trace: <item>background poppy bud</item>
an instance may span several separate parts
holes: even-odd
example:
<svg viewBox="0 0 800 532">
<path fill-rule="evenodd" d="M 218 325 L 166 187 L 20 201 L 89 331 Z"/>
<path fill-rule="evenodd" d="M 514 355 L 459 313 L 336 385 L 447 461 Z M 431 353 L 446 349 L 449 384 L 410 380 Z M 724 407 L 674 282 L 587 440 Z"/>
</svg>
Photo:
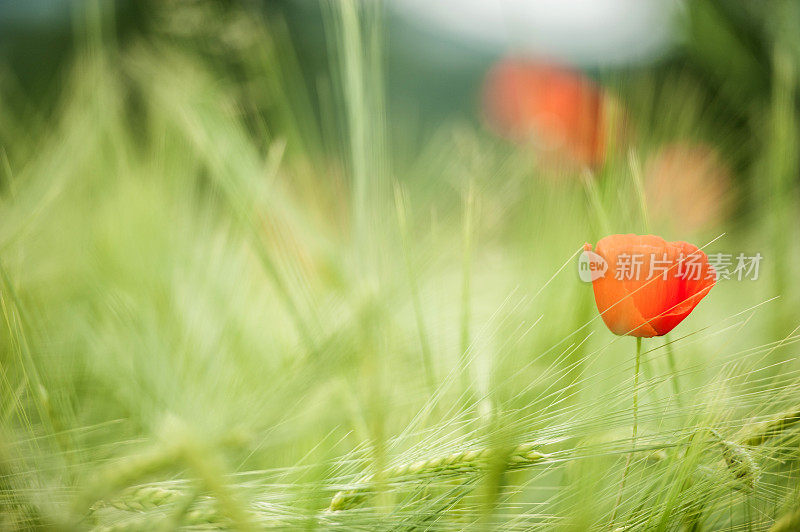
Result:
<svg viewBox="0 0 800 532">
<path fill-rule="evenodd" d="M 596 304 L 606 326 L 615 334 L 642 337 L 660 336 L 668 333 L 692 312 L 694 308 L 715 284 L 716 272 L 709 263 L 706 254 L 693 245 L 682 241 L 667 242 L 660 237 L 652 235 L 619 234 L 607 236 L 599 241 L 594 252 L 601 256 L 608 264 L 607 274 L 592 281 Z M 591 251 L 591 246 L 587 244 L 583 249 Z"/>
</svg>

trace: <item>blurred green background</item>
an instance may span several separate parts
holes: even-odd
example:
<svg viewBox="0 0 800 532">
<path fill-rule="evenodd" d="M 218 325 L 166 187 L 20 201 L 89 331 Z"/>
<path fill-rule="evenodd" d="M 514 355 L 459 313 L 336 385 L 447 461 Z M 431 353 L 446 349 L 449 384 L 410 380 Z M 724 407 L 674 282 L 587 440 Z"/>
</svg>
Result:
<svg viewBox="0 0 800 532">
<path fill-rule="evenodd" d="M 0 526 L 4 530 L 335 529 L 794 530 L 798 511 L 798 258 L 798 88 L 800 4 L 786 1 L 584 2 L 377 2 L 48 1 L 0 2 Z M 665 338 L 645 339 L 639 388 L 638 437 L 632 440 L 635 341 L 611 335 L 597 315 L 590 286 L 578 281 L 576 259 L 585 242 L 625 232 L 652 233 L 702 246 L 709 253 L 764 255 L 758 280 L 721 280 L 687 320 Z M 331 502 L 352 492 L 345 509 Z"/>
</svg>

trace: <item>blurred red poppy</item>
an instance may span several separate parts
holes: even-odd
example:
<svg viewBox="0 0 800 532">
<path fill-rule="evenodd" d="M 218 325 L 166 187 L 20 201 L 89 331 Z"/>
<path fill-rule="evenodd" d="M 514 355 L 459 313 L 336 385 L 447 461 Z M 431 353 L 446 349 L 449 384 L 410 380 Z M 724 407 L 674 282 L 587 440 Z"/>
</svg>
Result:
<svg viewBox="0 0 800 532">
<path fill-rule="evenodd" d="M 648 158 L 645 170 L 646 192 L 651 214 L 660 225 L 669 227 L 682 232 L 695 232 L 710 228 L 724 220 L 730 212 L 731 204 L 731 172 L 717 151 L 709 145 L 683 142 L 676 142 L 664 146 Z"/>
<path fill-rule="evenodd" d="M 604 92 L 591 80 L 579 72 L 551 63 L 517 59 L 506 59 L 497 63 L 488 73 L 485 82 L 483 99 L 484 113 L 489 126 L 498 134 L 517 142 L 531 142 L 544 152 L 552 152 L 589 166 L 596 166 L 602 163 L 606 145 L 603 123 L 604 103 Z"/>
<path fill-rule="evenodd" d="M 702 298 L 706 296 L 715 283 L 716 273 L 705 254 L 694 245 L 684 242 L 667 242 L 660 237 L 652 235 L 617 234 L 608 236 L 599 241 L 594 252 L 608 264 L 605 273 L 592 281 L 597 308 L 608 328 L 615 334 L 642 337 L 660 336 L 668 333 L 689 315 Z M 592 251 L 592 246 L 587 243 L 584 247 L 585 251 Z"/>
</svg>

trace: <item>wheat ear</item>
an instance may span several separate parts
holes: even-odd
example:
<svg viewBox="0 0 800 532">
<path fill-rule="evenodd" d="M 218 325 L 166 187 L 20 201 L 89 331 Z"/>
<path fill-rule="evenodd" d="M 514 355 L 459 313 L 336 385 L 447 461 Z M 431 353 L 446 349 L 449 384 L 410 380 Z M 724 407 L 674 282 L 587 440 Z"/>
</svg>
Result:
<svg viewBox="0 0 800 532">
<path fill-rule="evenodd" d="M 174 489 L 170 489 L 149 485 L 144 485 L 125 490 L 119 497 L 108 503 L 101 502 L 95 505 L 96 508 L 106 504 L 120 510 L 132 512 L 140 512 L 154 509 L 166 505 L 175 503 L 185 497 L 184 491 Z"/>
<path fill-rule="evenodd" d="M 462 451 L 448 455 L 397 465 L 378 474 L 372 474 L 361 477 L 353 488 L 337 492 L 332 499 L 328 510 L 332 512 L 349 509 L 358 506 L 370 493 L 376 480 L 395 481 L 401 480 L 405 477 L 421 478 L 444 477 L 469 472 L 477 472 L 486 468 L 493 458 L 504 458 L 508 470 L 525 468 L 542 462 L 550 456 L 536 451 L 534 443 L 524 443 L 515 447 L 503 457 L 502 451 L 489 448 Z"/>
<path fill-rule="evenodd" d="M 750 489 L 754 489 L 761 474 L 761 470 L 749 451 L 741 445 L 731 441 L 721 438 L 719 434 L 712 430 L 712 434 L 717 438 L 718 442 L 722 449 L 722 455 L 731 473 L 738 479 L 743 480 Z"/>
<path fill-rule="evenodd" d="M 737 479 L 743 481 L 748 488 L 754 489 L 761 474 L 761 470 L 749 451 L 742 444 L 724 439 L 720 433 L 715 429 L 706 427 L 698 429 L 692 434 L 707 433 L 712 436 L 714 443 L 719 446 L 723 458 L 732 475 Z"/>
<path fill-rule="evenodd" d="M 776 419 L 765 423 L 761 425 L 747 438 L 741 444 L 749 446 L 757 446 L 762 444 L 774 437 L 779 435 L 800 421 L 800 406 L 781 415 Z"/>
<path fill-rule="evenodd" d="M 114 523 L 93 528 L 91 532 L 140 532 L 158 530 L 174 530 L 181 526 L 186 526 L 217 529 L 230 525 L 227 519 L 212 506 L 204 506 L 199 508 L 188 510 L 180 515 L 178 520 L 174 515 L 147 514 L 141 513 L 134 514 L 134 517 L 121 520 Z M 127 510 L 129 508 L 120 508 Z"/>
</svg>

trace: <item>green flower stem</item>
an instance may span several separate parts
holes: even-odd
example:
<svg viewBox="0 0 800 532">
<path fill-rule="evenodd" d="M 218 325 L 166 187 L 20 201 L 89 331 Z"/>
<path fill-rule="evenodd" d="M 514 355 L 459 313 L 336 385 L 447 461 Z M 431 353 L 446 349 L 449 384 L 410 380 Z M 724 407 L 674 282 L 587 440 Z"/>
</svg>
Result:
<svg viewBox="0 0 800 532">
<path fill-rule="evenodd" d="M 639 377 L 642 341 L 641 337 L 636 337 L 636 350 L 634 374 L 633 405 L 632 451 L 627 455 L 625 467 L 612 514 L 611 523 L 613 524 L 616 519 L 621 501 L 625 485 L 631 464 L 633 455 L 636 451 L 636 443 L 638 432 L 638 399 Z"/>
</svg>

